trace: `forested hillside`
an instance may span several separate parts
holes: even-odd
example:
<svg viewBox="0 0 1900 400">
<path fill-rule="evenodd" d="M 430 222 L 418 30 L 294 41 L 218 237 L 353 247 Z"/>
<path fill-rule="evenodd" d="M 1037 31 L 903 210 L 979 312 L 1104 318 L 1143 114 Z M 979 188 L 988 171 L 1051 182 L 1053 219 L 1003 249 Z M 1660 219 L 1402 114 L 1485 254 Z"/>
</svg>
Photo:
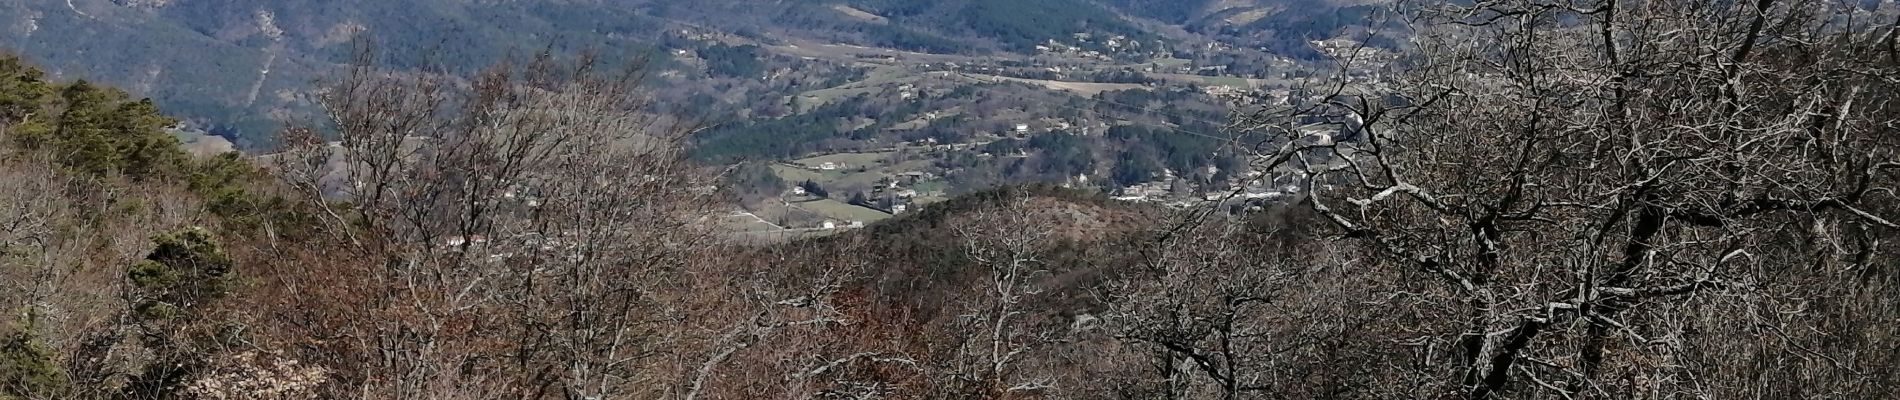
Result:
<svg viewBox="0 0 1900 400">
<path fill-rule="evenodd" d="M 348 62 L 352 40 L 359 38 L 377 43 L 389 62 L 409 66 L 427 63 L 461 68 L 513 52 L 524 53 L 546 48 L 568 51 L 591 49 L 622 55 L 644 53 L 642 45 L 663 27 L 656 20 L 618 6 L 601 3 L 414 1 L 282 1 L 260 2 L 216 0 L 149 1 L 75 0 L 19 0 L 0 2 L 0 26 L 8 30 L 0 46 L 28 56 L 57 76 L 103 79 L 159 101 L 175 113 L 246 148 L 268 148 L 271 133 L 293 118 L 309 118 L 312 105 L 306 95 L 312 81 Z"/>
<path fill-rule="evenodd" d="M 869 12 L 893 18 L 891 23 L 908 26 L 931 27 L 957 37 L 973 36 L 987 39 L 1003 50 L 1033 52 L 1035 46 L 1052 41 L 1069 41 L 1075 32 L 1097 32 L 1104 34 L 1129 36 L 1134 40 L 1147 40 L 1153 37 L 1096 3 L 1084 0 L 999 1 L 995 0 L 935 1 L 924 2 L 907 0 L 855 0 L 847 3 Z"/>
<path fill-rule="evenodd" d="M 871 62 L 846 67 L 777 54 L 806 49 L 694 31 L 664 39 L 688 71 L 559 52 L 518 54 L 423 74 L 379 51 L 358 51 L 301 97 L 321 112 L 272 133 L 282 151 L 263 155 L 187 153 L 164 104 L 92 81 L 53 75 L 21 57 L 0 56 L 0 311 L 0 399 L 1282 399 L 1882 399 L 1900 396 L 1900 273 L 1900 131 L 1900 50 L 1893 45 L 1900 7 L 1823 1 L 1584 1 L 1578 8 L 1509 0 L 1385 9 L 1414 23 L 1408 45 L 1340 62 L 1348 68 L 1301 77 L 1307 91 L 1223 90 L 1234 111 L 1226 124 L 1207 121 L 1204 88 L 1110 87 L 1079 97 L 1074 82 L 1011 77 L 1008 64 L 988 71 L 914 70 Z M 737 76 L 759 74 L 805 93 L 747 111 L 763 118 L 710 128 L 681 115 L 668 90 L 706 98 L 756 96 Z M 1239 183 L 1182 205 L 1149 202 L 1087 183 L 1092 176 L 1152 192 L 1190 192 L 1191 181 Z M 925 187 L 1009 170 L 1049 184 L 1002 184 L 925 204 Z M 912 144 L 770 162 L 705 162 L 713 158 L 879 144 L 891 136 Z M 839 213 L 814 228 L 781 223 L 793 209 Z M 834 80 L 788 72 L 797 63 L 845 72 Z M 872 107 L 905 117 L 882 120 L 849 115 Z M 760 190 L 770 195 L 743 209 L 730 199 Z"/>
<path fill-rule="evenodd" d="M 1128 18 L 1154 18 L 1170 24 L 1191 24 L 1186 15 L 1219 19 L 1206 13 L 1255 11 L 1278 0 L 1224 10 L 1204 10 L 1171 1 L 1131 1 L 1057 0 L 1009 1 L 814 0 L 766 2 L 725 0 L 692 2 L 637 0 L 583 1 L 291 1 L 249 2 L 222 0 L 129 1 L 103 0 L 16 0 L 0 2 L 0 47 L 27 56 L 56 76 L 97 78 L 158 101 L 193 126 L 230 139 L 244 149 L 274 148 L 271 133 L 287 122 L 311 117 L 310 83 L 349 62 L 350 47 L 357 38 L 377 44 L 385 62 L 408 68 L 428 64 L 460 69 L 511 53 L 524 54 L 547 49 L 569 54 L 584 50 L 623 60 L 641 56 L 666 57 L 653 46 L 671 31 L 704 30 L 772 43 L 788 39 L 845 43 L 924 52 L 962 54 L 1033 53 L 1052 41 L 1106 51 L 1102 39 L 1079 41 L 1078 32 L 1145 43 L 1144 52 L 1166 56 L 1175 40 Z M 1301 47 L 1308 39 L 1331 37 L 1340 22 L 1329 18 L 1325 25 L 1288 36 L 1292 49 L 1311 55 Z M 1313 3 L 1284 9 L 1326 14 L 1332 7 Z"/>
<path fill-rule="evenodd" d="M 854 176 L 824 176 L 778 168 L 776 178 L 834 185 L 842 201 L 859 194 L 876 198 L 872 185 L 901 173 L 928 173 L 936 178 L 919 181 L 926 203 L 1003 184 L 1034 182 L 1077 185 L 1133 195 L 1170 193 L 1170 202 L 1230 189 L 1241 172 L 1232 150 L 1192 147 L 1207 154 L 1172 154 L 1186 148 L 1102 137 L 1113 125 L 1214 137 L 1228 111 L 1221 94 L 1243 89 L 1290 93 L 1298 77 L 1331 68 L 1312 40 L 1353 37 L 1352 13 L 1328 1 L 1161 2 L 1076 0 L 993 1 L 821 0 L 766 2 L 731 0 L 688 2 L 638 0 L 461 2 L 281 1 L 255 4 L 222 0 L 132 1 L 82 0 L 0 1 L 0 23 L 13 33 L 0 42 L 61 79 L 93 79 L 151 99 L 182 123 L 172 129 L 195 149 L 281 152 L 280 129 L 323 119 L 311 90 L 366 54 L 404 73 L 464 75 L 494 59 L 545 52 L 572 57 L 586 52 L 609 62 L 646 61 L 643 77 L 661 111 L 708 127 L 694 141 L 695 160 L 709 164 L 789 162 L 848 153 L 915 153 L 859 168 Z M 876 219 L 878 210 L 767 212 L 781 223 L 814 227 L 824 219 Z M 1086 136 L 1058 152 L 983 143 L 1053 133 Z M 753 211 L 763 211 L 757 200 L 779 195 L 777 185 L 747 185 L 757 189 L 738 196 Z M 1275 26 L 1319 26 L 1284 35 L 1247 27 L 1259 16 L 1273 16 Z M 1035 160 L 985 158 L 983 149 L 1008 150 Z M 320 135 L 334 135 L 332 127 L 316 124 Z"/>
</svg>

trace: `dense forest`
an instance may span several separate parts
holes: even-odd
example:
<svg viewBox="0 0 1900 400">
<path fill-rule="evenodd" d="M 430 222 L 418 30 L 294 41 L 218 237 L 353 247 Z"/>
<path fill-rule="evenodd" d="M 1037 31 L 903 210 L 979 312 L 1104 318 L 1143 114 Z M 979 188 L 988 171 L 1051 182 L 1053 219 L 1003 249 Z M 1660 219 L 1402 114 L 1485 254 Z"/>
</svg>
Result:
<svg viewBox="0 0 1900 400">
<path fill-rule="evenodd" d="M 800 156 L 823 150 L 838 150 L 860 145 L 845 140 L 853 137 L 864 138 L 916 113 L 921 105 L 916 103 L 884 104 L 867 96 L 856 96 L 803 113 L 781 118 L 731 121 L 715 125 L 694 139 L 699 143 L 694 149 L 694 156 L 699 159 L 719 163 L 747 160 L 768 160 Z M 860 119 L 866 114 L 887 116 L 866 126 L 853 127 L 851 121 Z M 883 108 L 877 111 L 868 111 L 867 108 Z"/>
<path fill-rule="evenodd" d="M 281 153 L 188 154 L 173 134 L 179 122 L 155 102 L 82 79 L 57 79 L 18 57 L 0 57 L 0 311 L 0 399 L 839 399 L 1259 399 L 1292 398 L 1599 399 L 1660 398 L 1881 399 L 1900 395 L 1900 262 L 1891 243 L 1900 231 L 1900 104 L 1900 51 L 1892 43 L 1900 10 L 1818 0 L 1590 2 L 1579 8 L 1509 0 L 1402 8 L 1418 27 L 1397 68 L 1366 75 L 1340 70 L 1288 102 L 1249 101 L 1219 136 L 1183 136 L 1155 126 L 1115 125 L 1094 136 L 1061 130 L 988 142 L 960 168 L 1019 168 L 1058 184 L 1091 169 L 1130 183 L 1212 166 L 1299 189 L 1278 197 L 1173 208 L 1115 200 L 1096 190 L 1024 183 L 971 193 L 857 229 L 769 238 L 735 230 L 729 198 L 738 192 L 827 191 L 815 182 L 781 180 L 768 163 L 707 166 L 696 159 L 797 152 L 827 138 L 894 126 L 841 117 L 851 107 L 907 107 L 862 95 L 818 107 L 813 120 L 792 116 L 703 129 L 660 112 L 637 64 L 548 52 L 434 74 L 406 73 L 363 48 L 309 94 L 323 120 L 278 130 Z M 1125 91 L 1106 95 L 1140 109 L 1172 101 L 1173 92 Z M 1111 166 L 1095 152 L 1124 149 Z"/>
<path fill-rule="evenodd" d="M 915 1 L 911 0 L 854 0 L 847 3 L 878 14 L 888 16 L 899 25 L 927 26 L 957 30 L 952 32 L 990 39 L 1008 51 L 1033 51 L 1035 46 L 1051 41 L 1072 42 L 1072 33 L 1096 31 L 1129 36 L 1137 40 L 1147 40 L 1151 36 L 1129 24 L 1108 10 L 1092 2 L 1081 0 L 1008 1 L 1002 0 Z"/>
</svg>

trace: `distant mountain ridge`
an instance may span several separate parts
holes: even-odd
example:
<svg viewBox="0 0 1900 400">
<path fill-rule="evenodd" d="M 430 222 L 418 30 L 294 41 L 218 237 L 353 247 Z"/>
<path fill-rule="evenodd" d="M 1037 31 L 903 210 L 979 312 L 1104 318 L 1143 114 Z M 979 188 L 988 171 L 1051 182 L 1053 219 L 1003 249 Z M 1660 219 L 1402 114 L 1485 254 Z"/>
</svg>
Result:
<svg viewBox="0 0 1900 400">
<path fill-rule="evenodd" d="M 640 51 L 645 38 L 662 26 L 657 20 L 605 3 L 537 1 L 381 0 L 287 0 L 263 2 L 228 0 L 0 0 L 0 47 L 25 54 L 54 75 L 100 79 L 156 99 L 169 111 L 236 139 L 240 146 L 255 148 L 264 144 L 256 138 L 309 104 L 303 96 L 312 80 L 347 58 L 351 38 L 365 33 L 393 63 L 414 63 L 430 52 L 447 65 L 485 65 L 506 52 L 549 47 Z"/>
<path fill-rule="evenodd" d="M 513 51 L 596 49 L 623 56 L 647 52 L 663 33 L 691 26 L 764 40 L 793 38 L 940 53 L 1035 52 L 1038 45 L 1084 33 L 1124 36 L 1153 45 L 1167 36 L 1148 28 L 1154 23 L 1171 24 L 1201 33 L 1254 29 L 1232 21 L 1252 22 L 1290 13 L 1324 13 L 1335 0 L 705 0 L 284 0 L 263 2 L 232 0 L 0 0 L 0 47 L 25 55 L 56 76 L 95 78 L 156 99 L 168 112 L 250 149 L 268 147 L 268 133 L 283 122 L 307 116 L 309 83 L 346 60 L 352 38 L 362 34 L 375 42 L 387 61 L 401 65 L 419 63 L 428 53 L 432 60 L 449 66 L 483 65 Z"/>
</svg>

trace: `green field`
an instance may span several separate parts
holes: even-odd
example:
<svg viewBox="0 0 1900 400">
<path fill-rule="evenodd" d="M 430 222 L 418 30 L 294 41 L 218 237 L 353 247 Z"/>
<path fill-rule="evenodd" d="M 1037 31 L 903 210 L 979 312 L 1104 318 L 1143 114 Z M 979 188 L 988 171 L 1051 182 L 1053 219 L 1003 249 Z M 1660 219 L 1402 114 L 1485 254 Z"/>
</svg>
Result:
<svg viewBox="0 0 1900 400">
<path fill-rule="evenodd" d="M 967 75 L 991 82 L 1009 81 L 1029 84 L 1043 87 L 1047 89 L 1072 92 L 1086 96 L 1093 96 L 1105 91 L 1114 91 L 1136 89 L 1144 89 L 1149 86 L 1143 84 L 1121 83 L 1103 83 L 1045 80 L 1018 78 L 979 74 L 969 74 Z"/>
<path fill-rule="evenodd" d="M 1253 79 L 1229 76 L 1206 76 L 1190 74 L 1166 73 L 1156 73 L 1149 76 L 1179 83 L 1215 86 L 1225 86 L 1240 89 L 1251 89 L 1278 84 L 1291 84 L 1288 82 L 1263 79 Z"/>
<path fill-rule="evenodd" d="M 947 183 L 940 181 L 923 181 L 911 186 L 911 188 L 921 193 L 930 194 L 943 194 L 948 188 Z"/>
<path fill-rule="evenodd" d="M 867 73 L 866 79 L 829 88 L 804 92 L 794 96 L 793 103 L 798 112 L 804 112 L 812 110 L 838 100 L 865 94 L 870 94 L 882 92 L 886 84 L 903 83 L 911 83 L 919 80 L 920 76 L 904 68 L 891 66 L 880 66 Z"/>
<path fill-rule="evenodd" d="M 771 167 L 781 179 L 790 182 L 796 183 L 808 180 L 815 182 L 828 188 L 837 188 L 855 186 L 868 187 L 874 185 L 881 179 L 887 176 L 875 168 L 859 174 L 856 168 L 841 169 L 834 171 L 820 171 L 784 165 L 775 165 Z"/>
<path fill-rule="evenodd" d="M 1159 58 L 1152 60 L 1152 63 L 1157 66 L 1163 68 L 1176 69 L 1189 66 L 1192 64 L 1192 60 L 1168 57 L 1166 58 Z M 1165 71 L 1169 73 L 1173 71 Z"/>
<path fill-rule="evenodd" d="M 818 156 L 795 160 L 786 164 L 776 164 L 771 167 L 782 180 L 795 183 L 809 180 L 830 188 L 872 187 L 896 173 L 928 169 L 932 165 L 930 160 L 918 159 L 892 164 L 891 158 L 897 152 L 876 152 L 874 153 L 842 153 Z M 816 168 L 826 162 L 838 163 L 838 169 L 829 171 L 820 170 Z"/>
<path fill-rule="evenodd" d="M 1242 89 L 1249 89 L 1253 88 L 1253 82 L 1246 78 L 1223 76 L 1210 76 L 1202 78 L 1207 85 L 1225 86 Z"/>
<path fill-rule="evenodd" d="M 730 215 L 721 219 L 721 222 L 733 230 L 740 232 L 759 232 L 780 230 L 780 227 L 752 216 L 740 215 Z"/>
<path fill-rule="evenodd" d="M 891 215 L 877 210 L 853 205 L 830 199 L 824 199 L 798 203 L 792 205 L 842 222 L 857 221 L 868 223 L 890 218 Z"/>
<path fill-rule="evenodd" d="M 840 169 L 854 169 L 860 167 L 877 167 L 885 160 L 892 156 L 895 152 L 876 152 L 874 153 L 839 153 L 794 160 L 793 163 L 809 167 L 816 168 L 827 162 L 837 163 Z"/>
<path fill-rule="evenodd" d="M 839 172 L 835 171 L 818 171 L 792 166 L 775 164 L 770 167 L 781 179 L 788 182 L 797 183 L 809 180 L 820 183 L 831 181 L 837 179 L 843 175 Z"/>
</svg>

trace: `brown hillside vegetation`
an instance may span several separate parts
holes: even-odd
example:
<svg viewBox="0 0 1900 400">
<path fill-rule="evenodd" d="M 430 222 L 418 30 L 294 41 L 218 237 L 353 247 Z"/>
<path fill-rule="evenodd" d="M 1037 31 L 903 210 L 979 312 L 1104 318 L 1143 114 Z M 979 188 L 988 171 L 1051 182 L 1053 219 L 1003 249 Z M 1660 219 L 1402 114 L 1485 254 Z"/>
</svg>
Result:
<svg viewBox="0 0 1900 400">
<path fill-rule="evenodd" d="M 83 82 L 50 82 L 18 59 L 0 59 L 0 311 L 0 399 L 1120 399 L 1431 398 L 1454 399 L 1894 398 L 1900 394 L 1900 268 L 1892 243 L 1900 229 L 1900 111 L 1889 97 L 1900 88 L 1893 10 L 1864 10 L 1828 2 L 1578 1 L 1575 7 L 1505 0 L 1407 9 L 1419 25 L 1415 47 L 1391 73 L 1317 81 L 1308 98 L 1242 118 L 1235 127 L 1271 139 L 1253 146 L 1256 169 L 1300 177 L 1300 196 L 1246 210 L 1212 205 L 1176 210 L 1113 201 L 1100 193 L 1044 186 L 1008 186 L 962 196 L 851 232 L 762 247 L 725 231 L 721 172 L 686 160 L 688 127 L 654 113 L 638 86 L 641 71 L 545 57 L 506 61 L 473 76 L 389 73 L 364 56 L 315 94 L 328 114 L 319 127 L 286 129 L 286 150 L 264 162 L 233 154 L 196 158 L 181 151 L 153 104 Z M 1337 132 L 1338 140 L 1299 140 L 1316 128 Z"/>
</svg>

